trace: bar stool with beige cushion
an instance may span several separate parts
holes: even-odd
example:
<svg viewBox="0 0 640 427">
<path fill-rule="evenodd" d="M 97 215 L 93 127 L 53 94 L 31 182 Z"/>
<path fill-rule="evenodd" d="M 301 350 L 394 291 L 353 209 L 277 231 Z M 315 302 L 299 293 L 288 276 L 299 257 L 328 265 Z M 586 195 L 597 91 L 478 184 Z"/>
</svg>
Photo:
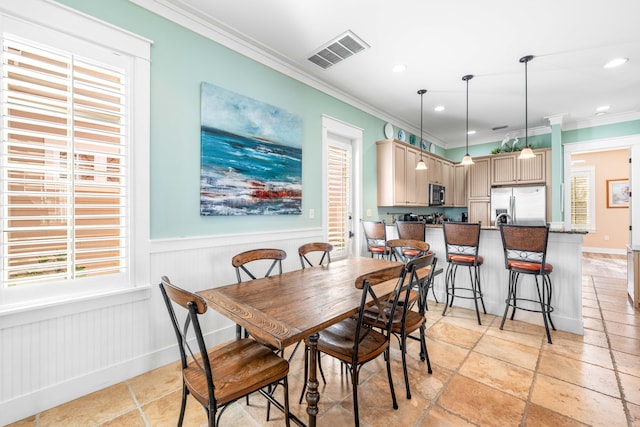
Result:
<svg viewBox="0 0 640 427">
<path fill-rule="evenodd" d="M 386 225 L 384 221 L 361 221 L 363 226 L 364 236 L 366 241 L 367 249 L 373 259 L 374 255 L 380 258 L 384 258 L 389 255 L 389 249 L 387 246 Z"/>
<path fill-rule="evenodd" d="M 549 325 L 555 330 L 550 314 L 554 310 L 551 304 L 552 286 L 550 275 L 553 270 L 553 266 L 546 262 L 546 256 L 549 228 L 548 224 L 538 226 L 516 225 L 502 225 L 500 228 L 503 245 L 505 261 L 505 267 L 509 272 L 509 284 L 504 315 L 500 327 L 502 331 L 507 316 L 509 307 L 513 307 L 510 319 L 513 320 L 516 309 L 542 313 L 548 344 L 552 343 Z M 518 296 L 519 279 L 521 274 L 532 275 L 535 279 L 537 299 L 529 298 L 525 295 Z"/>
<path fill-rule="evenodd" d="M 445 278 L 446 301 L 443 312 L 445 316 L 447 308 L 452 306 L 455 297 L 474 300 L 478 324 L 481 325 L 481 319 L 477 300 L 481 301 L 483 311 L 486 315 L 486 310 L 483 299 L 480 280 L 480 268 L 483 263 L 483 258 L 478 253 L 480 234 L 480 223 L 444 222 L 443 228 L 446 251 L 447 268 Z M 456 286 L 457 267 L 468 267 L 470 286 Z"/>
</svg>

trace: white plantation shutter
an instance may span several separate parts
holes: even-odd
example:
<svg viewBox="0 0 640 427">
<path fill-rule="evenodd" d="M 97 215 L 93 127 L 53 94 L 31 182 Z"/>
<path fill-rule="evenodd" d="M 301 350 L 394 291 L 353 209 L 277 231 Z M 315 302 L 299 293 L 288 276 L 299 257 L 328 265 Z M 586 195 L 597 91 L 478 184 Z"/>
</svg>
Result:
<svg viewBox="0 0 640 427">
<path fill-rule="evenodd" d="M 127 175 L 125 74 L 122 70 L 45 46 L 5 35 L 2 53 L 2 101 L 1 202 L 2 210 L 1 235 L 2 283 L 4 287 L 30 283 L 120 273 L 126 269 L 127 234 L 126 213 L 127 208 L 126 179 Z"/>
<path fill-rule="evenodd" d="M 350 169 L 351 161 L 351 150 L 335 145 L 329 144 L 328 149 L 327 171 L 328 181 L 327 190 L 328 199 L 327 214 L 328 220 L 327 226 L 328 240 L 334 247 L 334 252 L 344 254 L 348 248 L 349 218 L 351 206 L 350 207 L 351 194 L 349 194 L 351 183 L 351 173 Z"/>
<path fill-rule="evenodd" d="M 595 172 L 592 167 L 575 167 L 572 169 L 571 182 L 571 220 L 572 228 L 578 229 L 595 230 L 595 192 L 594 188 L 595 176 Z"/>
</svg>

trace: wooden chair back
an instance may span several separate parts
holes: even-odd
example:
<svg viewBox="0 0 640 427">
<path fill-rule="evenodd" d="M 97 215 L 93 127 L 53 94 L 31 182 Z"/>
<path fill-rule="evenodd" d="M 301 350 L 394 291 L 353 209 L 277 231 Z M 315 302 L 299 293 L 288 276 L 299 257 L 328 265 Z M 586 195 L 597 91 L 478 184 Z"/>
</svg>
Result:
<svg viewBox="0 0 640 427">
<path fill-rule="evenodd" d="M 405 263 L 412 259 L 425 255 L 429 252 L 430 245 L 423 240 L 398 239 L 387 240 L 387 245 L 390 249 L 389 254 L 389 259 L 396 259 Z"/>
<path fill-rule="evenodd" d="M 254 280 L 260 275 L 256 273 L 258 267 L 256 263 L 252 265 L 253 272 L 250 270 L 248 264 L 258 261 L 267 261 L 266 266 L 266 272 L 263 277 L 269 277 L 277 266 L 277 274 L 282 274 L 282 260 L 286 259 L 287 255 L 284 250 L 276 249 L 254 249 L 237 254 L 232 259 L 232 264 L 236 271 L 238 284 L 243 281 L 243 275 L 247 277 L 251 280 Z"/>
<path fill-rule="evenodd" d="M 408 239 L 412 240 L 425 241 L 425 233 L 426 223 L 423 221 L 403 221 L 399 220 L 395 222 L 398 234 L 399 239 Z"/>
<path fill-rule="evenodd" d="M 321 257 L 319 261 L 316 265 L 324 265 L 326 259 L 326 265 L 331 264 L 331 258 L 330 253 L 333 249 L 333 245 L 329 243 L 323 242 L 313 242 L 302 245 L 298 248 L 298 252 L 302 268 L 311 267 L 315 265 L 312 262 L 307 256 L 309 254 L 315 252 L 322 252 Z"/>
</svg>

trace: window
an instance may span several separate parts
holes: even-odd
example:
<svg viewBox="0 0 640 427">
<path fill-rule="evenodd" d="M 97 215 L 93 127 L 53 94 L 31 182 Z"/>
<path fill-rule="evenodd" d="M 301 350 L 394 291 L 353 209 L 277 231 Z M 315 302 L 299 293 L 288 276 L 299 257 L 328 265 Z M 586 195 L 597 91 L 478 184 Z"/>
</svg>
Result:
<svg viewBox="0 0 640 427">
<path fill-rule="evenodd" d="M 36 0 L 13 3 L 8 11 L 0 5 L 1 50 L 0 55 L 0 115 L 0 206 L 2 210 L 0 225 L 0 314 L 32 306 L 44 300 L 49 305 L 148 285 L 148 239 L 149 41 L 52 2 Z M 27 22 L 13 15 L 30 17 Z"/>
<path fill-rule="evenodd" d="M 336 259 L 349 253 L 348 243 L 349 239 L 351 212 L 351 149 L 350 145 L 339 144 L 334 141 L 327 146 L 327 196 L 328 202 L 326 207 L 327 211 L 327 228 L 328 242 L 333 245 Z"/>
<path fill-rule="evenodd" d="M 591 231 L 595 231 L 595 171 L 593 166 L 588 166 L 584 167 L 572 167 L 571 172 L 571 224 L 573 229 L 581 229 Z"/>
<path fill-rule="evenodd" d="M 2 170 L 1 202 L 4 212 L 2 226 L 2 284 L 8 287 L 37 282 L 121 273 L 127 270 L 127 238 L 126 219 L 127 205 L 126 180 L 127 155 L 125 71 L 61 51 L 5 36 L 2 49 L 3 83 L 2 113 L 3 123 L 1 162 Z"/>
</svg>

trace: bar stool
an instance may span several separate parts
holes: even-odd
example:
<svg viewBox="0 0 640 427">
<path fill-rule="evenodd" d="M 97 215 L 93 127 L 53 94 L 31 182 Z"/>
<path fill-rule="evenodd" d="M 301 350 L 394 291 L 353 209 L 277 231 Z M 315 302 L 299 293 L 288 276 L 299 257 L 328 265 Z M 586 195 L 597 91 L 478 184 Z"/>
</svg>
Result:
<svg viewBox="0 0 640 427">
<path fill-rule="evenodd" d="M 513 307 L 510 319 L 513 320 L 516 309 L 520 309 L 532 312 L 542 312 L 548 343 L 552 344 L 549 328 L 549 323 L 554 331 L 556 329 L 549 314 L 554 310 L 551 305 L 552 289 L 550 274 L 553 270 L 553 266 L 546 262 L 546 253 L 548 240 L 549 224 L 537 226 L 511 225 L 504 225 L 500 227 L 505 259 L 505 267 L 509 272 L 509 279 L 508 296 L 505 301 L 506 305 L 500 328 L 502 330 L 506 319 L 509 307 Z M 538 299 L 527 298 L 523 296 L 517 297 L 518 283 L 521 274 L 534 275 Z M 518 302 L 524 303 L 526 306 L 517 306 Z"/>
<path fill-rule="evenodd" d="M 451 307 L 456 296 L 462 298 L 474 300 L 478 323 L 481 324 L 478 300 L 480 300 L 484 314 L 487 314 L 483 299 L 480 281 L 480 267 L 483 263 L 483 258 L 478 255 L 480 232 L 480 223 L 444 222 L 443 228 L 446 252 L 447 269 L 445 275 L 445 284 L 446 300 L 443 311 L 443 317 L 446 313 L 447 307 Z M 469 268 L 470 287 L 464 287 L 456 286 L 456 280 L 457 270 L 460 266 Z"/>
</svg>

